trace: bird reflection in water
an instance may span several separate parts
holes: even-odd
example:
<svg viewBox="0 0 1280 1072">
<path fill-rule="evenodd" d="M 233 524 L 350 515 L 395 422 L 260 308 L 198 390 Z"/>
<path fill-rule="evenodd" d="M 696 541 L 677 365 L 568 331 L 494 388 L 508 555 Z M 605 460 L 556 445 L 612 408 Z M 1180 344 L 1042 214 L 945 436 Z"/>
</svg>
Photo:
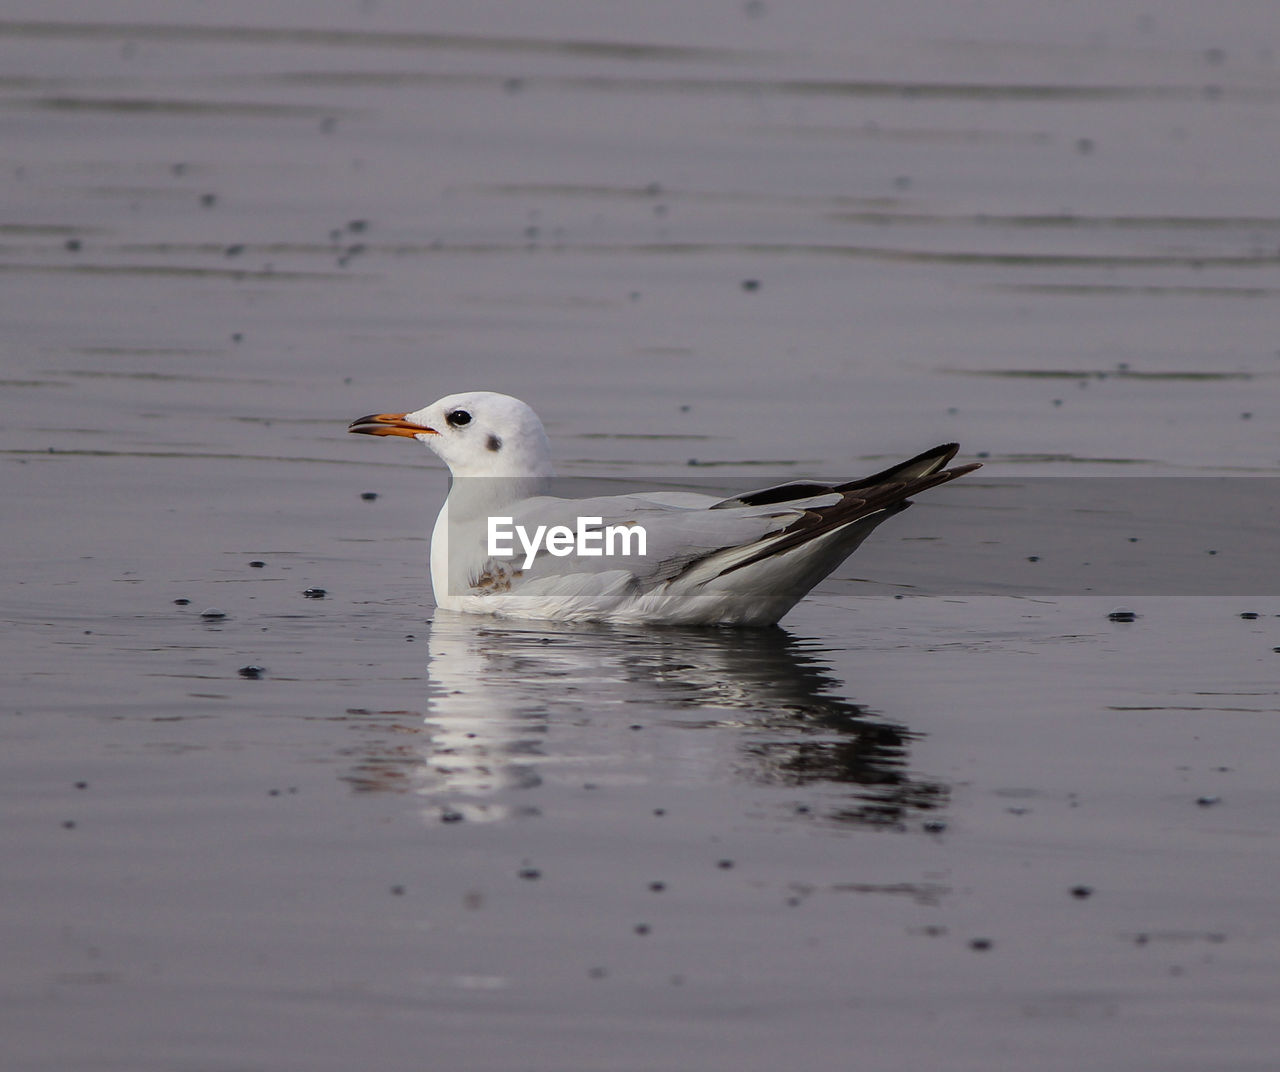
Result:
<svg viewBox="0 0 1280 1072">
<path fill-rule="evenodd" d="M 907 764 L 912 731 L 839 695 L 842 684 L 821 660 L 821 649 L 777 627 L 761 630 L 659 628 L 638 630 L 596 625 L 497 621 L 438 611 L 431 625 L 429 702 L 424 723 L 411 726 L 398 719 L 383 728 L 412 732 L 411 738 L 379 732 L 348 779 L 361 790 L 409 790 L 424 799 L 428 816 L 447 820 L 496 820 L 538 812 L 536 787 L 552 783 L 579 788 L 648 781 L 656 768 L 674 784 L 738 777 L 756 784 L 804 789 L 792 810 L 846 823 L 895 828 L 946 804 L 946 785 L 911 775 Z M 643 737 L 623 736 L 638 725 L 671 732 Z"/>
</svg>

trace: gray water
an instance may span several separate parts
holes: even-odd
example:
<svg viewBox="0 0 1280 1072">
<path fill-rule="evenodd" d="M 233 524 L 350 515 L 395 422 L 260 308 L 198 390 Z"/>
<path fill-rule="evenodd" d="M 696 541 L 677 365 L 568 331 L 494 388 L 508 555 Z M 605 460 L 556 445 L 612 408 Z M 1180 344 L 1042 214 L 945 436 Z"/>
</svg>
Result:
<svg viewBox="0 0 1280 1072">
<path fill-rule="evenodd" d="M 1272 3 L 852 4 L 229 2 L 212 6 L 10 0 L 0 21 L 0 258 L 5 562 L 0 1047 L 6 1069 L 974 1069 L 1266 1070 L 1279 1061 L 1276 766 L 1280 664 L 1272 512 L 1238 526 L 1195 486 L 1278 475 L 1280 22 Z M 675 481 L 857 476 L 949 439 L 987 467 L 894 519 L 775 630 L 753 633 L 518 625 L 435 614 L 426 572 L 427 535 L 448 480 L 415 445 L 346 436 L 347 421 L 479 386 L 522 396 L 544 417 L 566 475 Z M 1085 597 L 1046 587 L 1029 560 L 1089 518 L 1002 497 L 1024 477 L 1161 482 L 1160 511 L 1141 512 L 1142 584 Z"/>
</svg>

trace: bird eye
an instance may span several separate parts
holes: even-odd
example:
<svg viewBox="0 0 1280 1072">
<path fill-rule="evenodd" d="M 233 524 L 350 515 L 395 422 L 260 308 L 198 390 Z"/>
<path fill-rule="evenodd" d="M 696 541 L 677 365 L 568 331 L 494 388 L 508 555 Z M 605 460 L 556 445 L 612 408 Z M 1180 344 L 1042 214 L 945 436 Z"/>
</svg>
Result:
<svg viewBox="0 0 1280 1072">
<path fill-rule="evenodd" d="M 472 418 L 471 414 L 467 411 L 462 409 L 457 409 L 446 414 L 446 422 L 452 427 L 459 428 L 467 425 L 471 422 Z"/>
</svg>

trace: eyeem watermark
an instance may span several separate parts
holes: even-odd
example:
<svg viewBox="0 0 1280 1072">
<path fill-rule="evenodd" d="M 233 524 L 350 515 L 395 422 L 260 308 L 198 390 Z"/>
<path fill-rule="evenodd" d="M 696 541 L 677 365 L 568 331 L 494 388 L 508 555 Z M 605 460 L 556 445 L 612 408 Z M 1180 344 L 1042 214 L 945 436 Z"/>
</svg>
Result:
<svg viewBox="0 0 1280 1072">
<path fill-rule="evenodd" d="M 578 555 L 591 557 L 646 556 L 647 533 L 639 524 L 603 526 L 603 517 L 579 516 L 575 529 L 565 525 L 538 525 L 531 535 L 525 526 L 513 524 L 514 518 L 510 516 L 489 516 L 487 531 L 487 554 L 496 557 L 506 557 L 516 554 L 514 542 L 517 538 L 525 554 L 523 569 L 531 568 L 540 547 L 557 558 Z"/>
</svg>

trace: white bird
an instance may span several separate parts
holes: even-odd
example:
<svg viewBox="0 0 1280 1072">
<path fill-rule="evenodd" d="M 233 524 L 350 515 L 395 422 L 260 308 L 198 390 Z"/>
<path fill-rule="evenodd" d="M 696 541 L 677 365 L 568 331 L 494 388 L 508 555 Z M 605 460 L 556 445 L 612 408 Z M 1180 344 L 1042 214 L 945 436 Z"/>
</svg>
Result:
<svg viewBox="0 0 1280 1072">
<path fill-rule="evenodd" d="M 959 447 L 944 444 L 867 478 L 836 484 L 802 480 L 725 499 L 690 493 L 650 493 L 576 499 L 548 495 L 554 473 L 550 445 L 541 421 L 528 405 L 514 397 L 490 392 L 452 394 L 412 413 L 371 414 L 350 424 L 349 432 L 417 438 L 447 463 L 452 475 L 450 490 L 433 529 L 430 562 L 436 604 L 447 610 L 520 618 L 627 623 L 764 626 L 774 624 L 859 546 L 876 525 L 910 505 L 908 497 L 973 471 L 978 463 L 944 469 Z M 583 518 L 599 537 L 613 527 L 624 553 L 606 554 L 579 540 L 575 550 L 553 546 L 553 531 L 581 537 Z M 508 534 L 509 549 L 494 543 L 495 521 Z M 640 529 L 639 540 L 622 540 L 626 529 Z M 529 549 L 528 533 L 547 541 Z"/>
</svg>

